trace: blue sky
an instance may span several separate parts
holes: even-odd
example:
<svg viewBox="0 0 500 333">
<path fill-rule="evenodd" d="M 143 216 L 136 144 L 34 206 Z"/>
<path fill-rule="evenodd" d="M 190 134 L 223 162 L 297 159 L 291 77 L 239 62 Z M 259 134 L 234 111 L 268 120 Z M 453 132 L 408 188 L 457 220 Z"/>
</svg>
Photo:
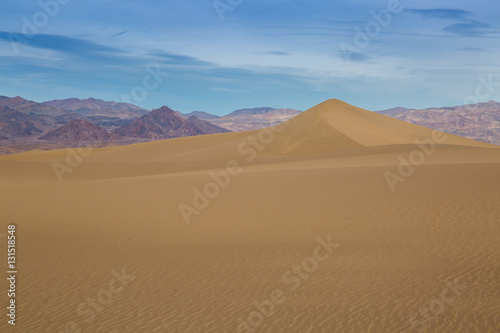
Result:
<svg viewBox="0 0 500 333">
<path fill-rule="evenodd" d="M 225 114 L 239 108 L 263 106 L 296 108 L 304 110 L 329 98 L 337 98 L 366 109 L 377 110 L 398 106 L 414 108 L 459 105 L 472 96 L 488 75 L 492 75 L 496 85 L 482 88 L 479 101 L 500 100 L 500 25 L 498 21 L 500 2 L 492 0 L 412 0 L 351 0 L 347 1 L 291 0 L 219 0 L 214 7 L 214 0 L 25 0 L 3 4 L 0 13 L 0 95 L 20 96 L 37 101 L 75 97 L 122 101 L 128 100 L 149 109 L 165 105 L 183 112 L 201 110 L 217 114 Z M 160 73 L 158 82 L 150 75 L 151 71 Z"/>
</svg>

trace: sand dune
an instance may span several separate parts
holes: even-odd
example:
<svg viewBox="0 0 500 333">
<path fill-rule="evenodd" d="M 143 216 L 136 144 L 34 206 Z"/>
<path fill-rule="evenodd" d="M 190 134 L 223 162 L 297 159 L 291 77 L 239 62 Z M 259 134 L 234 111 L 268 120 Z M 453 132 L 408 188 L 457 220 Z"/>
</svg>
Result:
<svg viewBox="0 0 500 333">
<path fill-rule="evenodd" d="M 364 110 L 332 99 L 314 107 L 278 127 L 267 130 L 199 136 L 93 150 L 79 158 L 67 150 L 35 151 L 0 157 L 1 232 L 6 233 L 8 223 L 17 224 L 19 269 L 18 320 L 15 329 L 0 321 L 0 332 L 151 332 L 497 332 L 500 325 L 498 270 L 500 199 L 500 147 L 433 131 Z M 56 163 L 72 170 L 57 177 L 52 166 Z M 195 199 L 208 185 L 212 198 Z M 198 214 L 183 215 L 180 205 L 193 208 Z M 389 186 L 387 173 L 402 178 Z M 5 280 L 0 285 L 0 290 L 9 289 Z M 324 247 L 329 240 L 339 246 Z M 402 159 L 410 164 L 401 168 Z M 6 239 L 0 238 L 2 249 Z"/>
</svg>

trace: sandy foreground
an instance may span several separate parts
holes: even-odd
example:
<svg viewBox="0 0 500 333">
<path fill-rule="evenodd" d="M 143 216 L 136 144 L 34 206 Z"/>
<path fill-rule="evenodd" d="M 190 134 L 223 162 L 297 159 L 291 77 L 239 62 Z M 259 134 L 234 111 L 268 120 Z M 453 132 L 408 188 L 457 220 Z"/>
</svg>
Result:
<svg viewBox="0 0 500 333">
<path fill-rule="evenodd" d="M 354 107 L 337 100 L 327 101 L 273 129 L 183 138 L 118 147 L 87 150 L 36 151 L 0 157 L 0 239 L 2 276 L 7 277 L 7 225 L 16 224 L 16 326 L 8 324 L 8 281 L 2 277 L 0 292 L 3 310 L 0 332 L 355 332 L 497 332 L 500 325 L 499 241 L 500 227 L 500 151 L 498 147 L 426 129 Z"/>
</svg>

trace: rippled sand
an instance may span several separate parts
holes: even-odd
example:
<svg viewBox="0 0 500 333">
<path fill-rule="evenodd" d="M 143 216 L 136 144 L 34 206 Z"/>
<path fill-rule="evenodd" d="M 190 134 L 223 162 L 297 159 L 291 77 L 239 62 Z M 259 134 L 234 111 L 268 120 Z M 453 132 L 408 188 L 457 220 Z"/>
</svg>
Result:
<svg viewBox="0 0 500 333">
<path fill-rule="evenodd" d="M 341 332 L 461 332 L 496 333 L 500 326 L 499 287 L 500 149 L 486 144 L 439 133 L 331 100 L 316 106 L 272 131 L 253 131 L 184 138 L 94 150 L 80 160 L 65 150 L 44 152 L 37 151 L 0 157 L 1 233 L 7 233 L 7 224 L 17 224 L 18 262 L 17 326 L 9 326 L 5 314 L 0 324 L 0 332 Z M 55 160 L 73 171 L 56 176 L 52 166 Z M 400 168 L 401 159 L 418 162 L 413 171 Z M 2 303 L 7 304 L 6 279 L 0 285 Z M 211 198 L 201 199 L 197 191 L 204 192 L 206 185 Z M 415 139 L 428 143 L 424 151 L 415 144 Z M 2 252 L 6 253 L 6 238 L 0 238 Z"/>
</svg>

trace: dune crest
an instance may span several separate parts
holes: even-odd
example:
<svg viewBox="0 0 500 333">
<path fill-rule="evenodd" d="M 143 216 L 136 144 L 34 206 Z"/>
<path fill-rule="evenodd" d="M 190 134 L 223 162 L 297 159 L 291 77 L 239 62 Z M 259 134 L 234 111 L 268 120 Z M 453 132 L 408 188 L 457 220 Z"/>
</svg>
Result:
<svg viewBox="0 0 500 333">
<path fill-rule="evenodd" d="M 330 99 L 307 110 L 285 123 L 286 128 L 274 145 L 275 150 L 287 154 L 322 153 L 358 147 L 364 147 L 405 144 L 414 144 L 416 140 L 423 140 L 432 138 L 434 130 L 395 119 L 373 112 L 356 107 L 337 99 Z M 441 134 L 447 137 L 445 144 L 466 146 L 494 148 L 498 146 L 448 134 Z"/>
</svg>

